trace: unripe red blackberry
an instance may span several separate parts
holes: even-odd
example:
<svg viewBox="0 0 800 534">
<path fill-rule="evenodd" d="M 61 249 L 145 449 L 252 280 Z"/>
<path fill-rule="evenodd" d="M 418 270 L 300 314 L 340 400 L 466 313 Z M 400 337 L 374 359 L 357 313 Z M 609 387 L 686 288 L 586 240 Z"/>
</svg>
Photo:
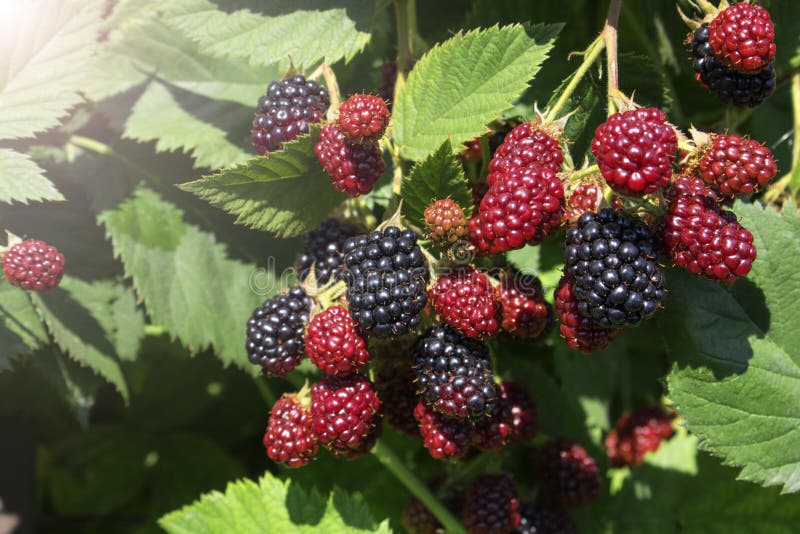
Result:
<svg viewBox="0 0 800 534">
<path fill-rule="evenodd" d="M 528 441 L 538 434 L 539 429 L 539 425 L 536 405 L 528 390 L 522 383 L 512 381 L 510 382 L 501 382 L 500 387 L 501 397 L 510 403 L 512 413 L 510 443 Z"/>
<path fill-rule="evenodd" d="M 376 428 L 380 425 L 379 411 L 380 402 L 373 385 L 367 378 L 357 374 L 346 377 L 325 377 L 311 387 L 311 411 L 313 418 L 313 429 L 320 443 L 330 450 L 335 455 L 344 457 L 365 452 L 365 445 L 374 445 Z"/>
<path fill-rule="evenodd" d="M 499 330 L 501 306 L 494 288 L 486 275 L 469 266 L 457 268 L 439 277 L 435 285 L 429 292 L 429 298 L 441 320 L 464 336 L 479 339 L 493 335 Z"/>
<path fill-rule="evenodd" d="M 666 413 L 659 407 L 646 407 L 626 414 L 618 420 L 614 428 L 607 436 L 604 443 L 612 466 L 619 467 L 626 465 L 635 466 L 641 464 L 647 452 L 655 452 L 663 441 L 669 439 L 674 433 L 671 422 L 674 416 Z"/>
<path fill-rule="evenodd" d="M 500 450 L 507 444 L 530 440 L 538 431 L 538 424 L 536 407 L 525 386 L 517 382 L 503 382 L 498 387 L 500 395 L 488 417 L 481 418 L 475 423 L 472 438 L 473 445 L 480 450 Z"/>
<path fill-rule="evenodd" d="M 439 412 L 449 417 L 476 420 L 491 412 L 498 393 L 487 348 L 481 341 L 460 336 L 452 327 L 430 327 L 417 341 L 414 351 L 414 367 L 417 377 L 418 392 L 426 402 Z"/>
<path fill-rule="evenodd" d="M 462 208 L 458 203 L 449 198 L 445 198 L 436 201 L 426 208 L 424 214 L 424 218 L 428 235 L 434 242 L 441 246 L 446 246 L 451 245 L 465 238 L 467 234 L 467 220 Z"/>
<path fill-rule="evenodd" d="M 540 499 L 534 504 L 521 504 L 520 509 L 521 521 L 519 527 L 515 530 L 515 534 L 577 534 L 577 529 L 573 521 L 564 509 L 552 503 Z"/>
<path fill-rule="evenodd" d="M 334 219 L 327 219 L 316 228 L 303 236 L 303 250 L 294 262 L 298 279 L 303 282 L 310 273 L 313 265 L 318 285 L 322 285 L 333 279 L 339 279 L 341 263 L 341 251 L 345 240 L 357 233 L 355 228 L 348 224 L 340 222 Z"/>
<path fill-rule="evenodd" d="M 313 316 L 309 325 L 305 338 L 306 352 L 312 362 L 329 375 L 344 376 L 357 372 L 369 361 L 369 354 L 365 341 L 351 317 L 349 311 L 340 306 L 333 306 Z"/>
<path fill-rule="evenodd" d="M 677 136 L 674 129 L 667 123 L 667 117 L 661 110 L 654 108 L 641 108 L 620 113 L 615 113 L 597 128 L 591 147 L 603 177 L 613 190 L 624 195 L 638 196 L 653 193 L 667 184 L 672 174 L 672 165 L 677 149 Z"/>
<path fill-rule="evenodd" d="M 54 247 L 41 240 L 26 240 L 11 245 L 0 257 L 2 261 L 3 271 L 7 281 L 12 285 L 17 286 L 29 291 L 43 291 L 56 287 L 63 277 L 65 260 L 63 255 Z"/>
<path fill-rule="evenodd" d="M 309 320 L 309 315 L 312 302 L 300 286 L 289 289 L 286 294 L 278 295 L 266 300 L 263 305 L 254 311 L 247 324 L 247 336 L 246 349 L 251 363 L 260 365 L 265 376 L 285 375 L 297 366 L 305 354 L 304 333 Z"/>
<path fill-rule="evenodd" d="M 544 485 L 554 500 L 564 506 L 582 506 L 596 499 L 600 491 L 600 479 L 596 461 L 577 443 L 560 438 L 543 447 L 537 460 L 538 473 Z"/>
<path fill-rule="evenodd" d="M 699 175 L 707 185 L 725 197 L 732 197 L 739 194 L 746 195 L 752 194 L 768 184 L 777 175 L 777 167 L 770 150 L 756 141 L 728 134 L 712 135 L 712 140 L 708 146 L 700 148 L 701 154 L 698 165 Z"/>
<path fill-rule="evenodd" d="M 265 95 L 259 99 L 258 108 L 252 124 L 251 141 L 256 152 L 261 155 L 280 149 L 283 143 L 290 141 L 302 134 L 308 133 L 308 124 L 320 122 L 330 103 L 328 91 L 311 80 L 306 80 L 301 74 L 286 79 L 270 83 Z"/>
<path fill-rule="evenodd" d="M 340 105 L 336 124 L 348 140 L 357 143 L 373 143 L 378 141 L 383 135 L 389 123 L 390 113 L 385 101 L 378 96 L 366 94 L 357 94 L 350 97 Z"/>
<path fill-rule="evenodd" d="M 385 165 L 380 148 L 375 144 L 356 144 L 347 142 L 344 134 L 334 124 L 328 124 L 322 128 L 319 139 L 315 147 L 315 152 L 320 163 L 331 178 L 334 188 L 352 197 L 368 193 L 385 170 Z"/>
<path fill-rule="evenodd" d="M 494 534 L 511 533 L 520 524 L 521 518 L 519 511 L 520 505 L 516 489 L 510 477 L 505 474 L 486 474 L 476 477 L 469 485 L 466 491 L 463 516 L 465 528 L 469 534 Z"/>
<path fill-rule="evenodd" d="M 308 402 L 302 395 L 294 394 L 284 394 L 273 406 L 263 441 L 268 457 L 276 462 L 292 468 L 304 466 L 310 462 L 316 455 L 319 448 L 316 436 L 313 431 L 312 424 L 312 418 Z"/>
<path fill-rule="evenodd" d="M 512 129 L 504 138 L 502 142 L 494 152 L 489 167 L 489 173 L 487 177 L 487 184 L 491 186 L 503 177 L 515 171 L 528 167 L 545 168 L 555 173 L 560 172 L 564 157 L 558 141 L 541 128 L 529 123 L 523 123 Z"/>
<path fill-rule="evenodd" d="M 433 458 L 438 459 L 454 460 L 465 456 L 470 448 L 473 427 L 469 422 L 449 418 L 435 411 L 423 401 L 419 401 L 414 411 L 414 417 L 418 421 L 420 434 L 423 439 L 423 443 Z"/>
<path fill-rule="evenodd" d="M 739 224 L 734 214 L 721 208 L 715 201 L 716 196 L 704 186 L 700 179 L 682 176 L 672 184 L 668 192 L 668 212 L 664 221 L 662 238 L 667 254 L 674 263 L 694 274 L 725 283 L 732 283 L 737 278 L 748 274 L 756 257 L 756 250 L 753 244 L 753 235 Z"/>
<path fill-rule="evenodd" d="M 545 300 L 541 283 L 537 277 L 523 274 L 510 268 L 501 279 L 501 283 L 497 290 L 499 300 L 501 304 L 501 326 L 504 331 L 519 339 L 534 339 L 540 337 L 548 328 L 552 321 L 552 308 Z"/>
<path fill-rule="evenodd" d="M 564 217 L 564 222 L 574 222 L 585 212 L 595 212 L 600 208 L 604 198 L 604 181 L 599 177 L 595 178 L 590 178 L 573 186 L 567 193 L 566 206 Z M 622 209 L 623 204 L 620 198 L 616 195 L 612 195 L 611 200 L 611 207 L 616 210 Z"/>
<path fill-rule="evenodd" d="M 615 337 L 622 333 L 623 329 L 607 329 L 593 323 L 591 319 L 582 316 L 578 310 L 578 302 L 573 292 L 573 286 L 568 277 L 563 276 L 560 280 L 555 292 L 554 300 L 555 304 L 555 312 L 561 321 L 560 328 L 560 334 L 565 340 L 568 347 L 588 354 L 597 351 L 605 349 Z"/>
<path fill-rule="evenodd" d="M 741 2 L 729 6 L 720 12 L 709 24 L 709 43 L 716 58 L 725 66 L 740 72 L 752 74 L 765 69 L 773 60 L 776 50 L 774 28 L 769 12 L 762 6 L 745 2 Z"/>
<path fill-rule="evenodd" d="M 469 223 L 470 241 L 475 244 L 479 252 L 497 254 L 520 248 L 528 244 L 539 244 L 543 238 L 561 224 L 564 204 L 564 189 L 561 181 L 552 170 L 544 167 L 528 167 L 510 170 L 499 180 L 491 186 L 481 202 L 477 218 Z"/>
</svg>

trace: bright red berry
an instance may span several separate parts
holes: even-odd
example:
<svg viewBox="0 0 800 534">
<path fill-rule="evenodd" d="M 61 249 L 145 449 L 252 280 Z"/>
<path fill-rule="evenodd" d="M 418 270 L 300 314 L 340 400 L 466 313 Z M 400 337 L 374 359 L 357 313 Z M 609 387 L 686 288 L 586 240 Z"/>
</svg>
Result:
<svg viewBox="0 0 800 534">
<path fill-rule="evenodd" d="M 596 212 L 601 206 L 604 196 L 604 182 L 599 178 L 591 178 L 576 185 L 568 192 L 564 217 L 564 222 L 571 222 L 575 221 L 584 213 L 588 211 Z M 612 195 L 611 200 L 611 207 L 616 210 L 622 209 L 623 204 L 619 196 Z"/>
<path fill-rule="evenodd" d="M 538 431 L 538 423 L 536 407 L 534 402 L 524 385 L 518 382 L 503 382 L 498 387 L 500 395 L 494 406 L 492 411 L 488 416 L 478 420 L 475 425 L 472 440 L 473 445 L 481 450 L 498 450 L 511 443 L 526 441 L 534 437 Z"/>
<path fill-rule="evenodd" d="M 370 192 L 375 183 L 385 170 L 385 166 L 379 146 L 372 144 L 354 144 L 347 142 L 344 134 L 333 123 L 323 127 L 318 141 L 315 147 L 315 152 L 320 163 L 331 178 L 334 188 L 353 197 Z"/>
<path fill-rule="evenodd" d="M 735 215 L 717 204 L 715 195 L 705 187 L 700 179 L 682 176 L 672 184 L 668 193 L 669 203 L 663 229 L 663 241 L 668 255 L 674 263 L 694 274 L 725 283 L 732 283 L 737 278 L 748 274 L 756 257 L 756 250 L 753 244 L 753 234 L 738 223 Z"/>
<path fill-rule="evenodd" d="M 292 468 L 308 464 L 316 455 L 319 448 L 316 436 L 312 427 L 312 417 L 307 400 L 296 394 L 284 394 L 273 406 L 263 441 L 268 457 L 276 462 Z"/>
<path fill-rule="evenodd" d="M 714 136 L 709 146 L 702 149 L 702 156 L 699 161 L 699 175 L 707 185 L 726 197 L 731 197 L 739 194 L 746 195 L 756 192 L 771 181 L 777 175 L 777 166 L 769 149 L 756 141 L 732 135 L 722 134 Z"/>
<path fill-rule="evenodd" d="M 435 411 L 423 401 L 419 401 L 414 411 L 414 417 L 418 421 L 420 433 L 423 439 L 423 443 L 433 458 L 452 460 L 463 457 L 469 451 L 473 426 L 468 422 L 461 420 L 449 418 Z"/>
<path fill-rule="evenodd" d="M 352 319 L 348 310 L 340 306 L 333 306 L 315 315 L 310 322 L 305 339 L 306 352 L 312 362 L 318 367 L 330 375 L 344 376 L 356 372 L 364 366 L 369 360 L 369 355 L 364 338 L 360 334 L 356 325 Z"/>
<path fill-rule="evenodd" d="M 543 447 L 538 458 L 538 473 L 553 499 L 563 506 L 581 506 L 593 501 L 598 495 L 600 491 L 600 479 L 596 461 L 577 443 L 560 438 Z"/>
<path fill-rule="evenodd" d="M 649 194 L 667 185 L 672 174 L 672 163 L 677 150 L 677 137 L 675 131 L 667 122 L 667 117 L 661 110 L 654 108 L 641 108 L 620 113 L 616 113 L 596 129 L 591 148 L 596 159 L 602 175 L 611 188 L 618 193 L 634 196 Z"/>
<path fill-rule="evenodd" d="M 389 123 L 390 113 L 385 101 L 378 96 L 366 94 L 357 94 L 350 97 L 339 106 L 338 113 L 337 126 L 345 135 L 348 140 L 358 143 L 374 143 L 382 137 Z"/>
<path fill-rule="evenodd" d="M 587 354 L 605 349 L 615 337 L 625 331 L 621 329 L 606 329 L 594 323 L 588 318 L 584 317 L 579 313 L 577 300 L 573 292 L 573 285 L 565 275 L 560 280 L 554 294 L 555 312 L 561 322 L 559 331 L 569 347 Z"/>
<path fill-rule="evenodd" d="M 502 320 L 501 324 L 503 331 L 507 332 L 520 339 L 534 339 L 542 335 L 550 324 L 552 319 L 552 310 L 549 304 L 545 301 L 541 282 L 537 277 L 523 274 L 515 270 L 508 270 L 497 290 L 502 309 L 501 316 Z"/>
<path fill-rule="evenodd" d="M 63 277 L 65 260 L 63 255 L 54 247 L 43 241 L 35 240 L 27 240 L 12 245 L 0 259 L 2 259 L 3 271 L 7 280 L 11 284 L 30 291 L 43 291 L 56 287 Z"/>
<path fill-rule="evenodd" d="M 527 244 L 538 244 L 549 233 L 561 224 L 564 204 L 564 189 L 561 181 L 552 170 L 542 167 L 526 167 L 510 171 L 491 186 L 481 202 L 478 216 L 475 222 L 469 221 L 470 240 L 482 254 L 486 252 L 496 254 L 520 248 Z"/>
<path fill-rule="evenodd" d="M 453 244 L 465 238 L 468 230 L 467 225 L 467 219 L 461 206 L 450 198 L 444 198 L 436 201 L 426 208 L 424 214 L 424 218 L 429 237 L 438 244 L 444 246 Z"/>
<path fill-rule="evenodd" d="M 471 267 L 464 267 L 440 276 L 435 285 L 429 292 L 429 297 L 434 306 L 436 312 L 442 320 L 463 335 L 473 338 L 482 338 L 493 335 L 497 332 L 500 326 L 499 319 L 501 310 L 501 306 L 494 289 L 487 276 Z"/>
<path fill-rule="evenodd" d="M 671 422 L 674 416 L 666 413 L 659 407 L 646 407 L 624 415 L 619 419 L 614 428 L 605 439 L 605 444 L 612 466 L 619 467 L 626 465 L 635 466 L 642 462 L 646 453 L 656 451 L 663 441 L 670 438 L 674 433 Z"/>
<path fill-rule="evenodd" d="M 730 6 L 719 13 L 710 23 L 708 27 L 710 45 L 716 58 L 724 65 L 742 73 L 756 73 L 768 67 L 776 52 L 774 28 L 769 12 L 762 6 L 745 2 L 741 2 Z"/>
<path fill-rule="evenodd" d="M 554 173 L 560 172 L 564 157 L 557 140 L 540 128 L 530 123 L 524 123 L 515 127 L 505 136 L 503 141 L 496 150 L 489 165 L 489 173 L 487 177 L 487 183 L 490 187 L 497 181 L 513 171 L 528 167 L 541 167 L 549 169 Z"/>
<path fill-rule="evenodd" d="M 471 481 L 466 491 L 463 516 L 465 528 L 469 534 L 488 534 L 511 533 L 520 524 L 521 518 L 519 511 L 520 505 L 516 489 L 510 477 L 505 474 L 485 474 L 477 477 Z"/>
<path fill-rule="evenodd" d="M 325 377 L 311 387 L 311 411 L 313 418 L 313 429 L 321 444 L 327 447 L 334 455 L 345 456 L 363 452 L 365 444 L 374 444 L 375 427 L 380 425 L 379 409 L 380 401 L 371 382 L 361 375 L 351 375 L 347 377 Z"/>
</svg>

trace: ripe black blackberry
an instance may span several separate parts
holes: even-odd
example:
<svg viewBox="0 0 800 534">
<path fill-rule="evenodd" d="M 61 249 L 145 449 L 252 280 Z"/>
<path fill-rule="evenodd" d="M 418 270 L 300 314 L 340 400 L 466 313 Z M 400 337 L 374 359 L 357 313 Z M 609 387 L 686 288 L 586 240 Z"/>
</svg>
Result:
<svg viewBox="0 0 800 534">
<path fill-rule="evenodd" d="M 606 208 L 596 212 L 586 212 L 578 220 L 577 225 L 567 230 L 564 254 L 566 275 L 574 282 L 573 292 L 578 302 L 578 312 L 604 328 L 612 328 L 637 325 L 654 314 L 665 296 L 662 273 L 657 264 L 654 239 L 648 227 L 642 222 L 627 214 Z"/>
<path fill-rule="evenodd" d="M 535 503 L 523 503 L 520 508 L 521 521 L 514 534 L 577 534 L 577 529 L 571 518 L 565 510 L 559 506 L 545 501 L 539 501 Z"/>
<path fill-rule="evenodd" d="M 346 239 L 356 234 L 356 228 L 346 223 L 342 223 L 334 219 L 328 219 L 322 223 L 315 229 L 305 235 L 303 239 L 303 250 L 296 260 L 295 265 L 298 279 L 303 282 L 310 273 L 313 264 L 317 282 L 321 284 L 327 283 L 331 278 L 338 279 L 338 274 L 340 263 L 341 250 Z"/>
<path fill-rule="evenodd" d="M 773 63 L 754 74 L 743 74 L 726 67 L 714 56 L 709 40 L 708 24 L 704 24 L 694 32 L 691 40 L 692 66 L 695 71 L 698 82 L 717 95 L 723 102 L 741 107 L 754 107 L 762 103 L 764 99 L 773 94 L 776 86 L 776 72 Z"/>
<path fill-rule="evenodd" d="M 260 155 L 280 149 L 283 143 L 293 140 L 300 135 L 308 132 L 308 124 L 320 122 L 330 103 L 328 91 L 312 80 L 308 80 L 300 74 L 292 77 L 270 83 L 265 95 L 259 99 L 257 111 L 252 124 L 251 141 L 255 150 Z"/>
<path fill-rule="evenodd" d="M 520 505 L 516 489 L 510 476 L 506 474 L 485 474 L 474 478 L 466 490 L 463 516 L 465 528 L 468 534 L 493 534 L 510 533 L 520 525 L 521 519 L 519 512 Z"/>
<path fill-rule="evenodd" d="M 309 314 L 313 300 L 298 286 L 292 288 L 285 294 L 275 296 L 265 301 L 263 305 L 256 309 L 247 323 L 247 336 L 246 349 L 251 363 L 261 365 L 263 374 L 267 376 L 285 375 L 298 365 L 305 353 L 304 332 L 309 320 Z"/>
<path fill-rule="evenodd" d="M 430 328 L 418 339 L 414 349 L 414 368 L 416 373 L 418 392 L 426 403 L 439 412 L 449 417 L 476 420 L 491 413 L 498 396 L 498 390 L 493 378 L 492 368 L 487 347 L 480 341 L 464 337 L 448 326 Z"/>
<path fill-rule="evenodd" d="M 343 247 L 344 269 L 342 276 L 347 284 L 347 298 L 352 317 L 367 333 L 379 337 L 396 337 L 416 330 L 420 323 L 419 315 L 427 303 L 426 287 L 429 277 L 427 262 L 417 242 L 417 235 L 412 231 L 390 226 L 382 230 L 346 239 Z"/>
</svg>

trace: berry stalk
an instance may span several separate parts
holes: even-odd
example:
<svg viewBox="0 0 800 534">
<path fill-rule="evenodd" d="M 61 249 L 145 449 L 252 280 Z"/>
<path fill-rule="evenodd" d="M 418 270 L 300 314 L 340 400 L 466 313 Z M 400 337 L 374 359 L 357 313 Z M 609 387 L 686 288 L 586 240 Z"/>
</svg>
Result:
<svg viewBox="0 0 800 534">
<path fill-rule="evenodd" d="M 446 532 L 456 534 L 467 534 L 461 524 L 449 511 L 412 472 L 408 470 L 392 449 L 387 446 L 382 440 L 378 440 L 371 452 L 411 493 L 425 505 L 444 527 Z"/>
<path fill-rule="evenodd" d="M 763 199 L 768 203 L 772 203 L 776 201 L 787 187 L 793 192 L 800 188 L 800 183 L 795 179 L 793 184 L 793 178 L 796 174 L 800 176 L 800 147 L 800 73 L 796 73 L 792 75 L 791 93 L 793 112 L 793 132 L 792 165 L 790 171 L 772 184 L 765 194 Z"/>
<path fill-rule="evenodd" d="M 619 88 L 618 63 L 617 42 L 617 29 L 622 0 L 611 0 L 603 33 L 606 51 L 608 80 L 608 115 L 611 116 L 616 110 L 613 101 L 613 95 L 618 92 Z"/>
<path fill-rule="evenodd" d="M 605 47 L 604 35 L 602 32 L 587 48 L 583 53 L 583 60 L 580 66 L 576 70 L 571 80 L 552 108 L 547 113 L 543 122 L 548 123 L 553 121 L 566 103 L 579 84 L 583 77 Z"/>
</svg>

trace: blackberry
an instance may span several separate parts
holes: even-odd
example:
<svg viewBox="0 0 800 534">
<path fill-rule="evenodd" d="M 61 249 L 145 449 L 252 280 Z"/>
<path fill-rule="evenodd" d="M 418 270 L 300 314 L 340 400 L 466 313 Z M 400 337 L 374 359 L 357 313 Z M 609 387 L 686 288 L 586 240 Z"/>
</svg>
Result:
<svg viewBox="0 0 800 534">
<path fill-rule="evenodd" d="M 54 247 L 41 240 L 28 240 L 14 243 L 4 252 L 0 254 L 0 259 L 5 277 L 10 284 L 26 290 L 39 292 L 56 287 L 63 277 L 65 260 L 63 255 Z"/>
<path fill-rule="evenodd" d="M 594 500 L 600 492 L 600 479 L 596 461 L 578 444 L 560 437 L 544 447 L 540 452 L 537 463 L 538 472 L 544 485 L 554 500 L 563 506 L 582 506 Z"/>
<path fill-rule="evenodd" d="M 351 225 L 329 218 L 303 237 L 303 248 L 295 263 L 298 279 L 303 282 L 309 275 L 313 264 L 317 281 L 321 285 L 326 283 L 332 279 L 337 280 L 339 276 L 341 250 L 345 240 L 356 234 L 356 229 Z"/>
<path fill-rule="evenodd" d="M 465 162 L 476 161 L 482 159 L 482 148 L 481 143 L 484 136 L 479 136 L 471 140 L 463 143 L 464 148 L 458 154 L 460 159 Z"/>
<path fill-rule="evenodd" d="M 771 63 L 776 51 L 774 28 L 769 12 L 762 6 L 745 2 L 741 2 L 724 8 L 709 24 L 709 43 L 717 59 L 727 67 L 743 73 L 753 73 L 761 70 Z"/>
<path fill-rule="evenodd" d="M 418 339 L 414 349 L 414 367 L 417 377 L 418 391 L 422 398 L 437 411 L 449 417 L 475 420 L 491 412 L 498 394 L 493 378 L 491 363 L 487 347 L 480 341 L 464 337 L 448 326 L 430 328 Z"/>
<path fill-rule="evenodd" d="M 535 436 L 538 431 L 538 423 L 535 403 L 524 386 L 517 382 L 504 382 L 499 385 L 500 395 L 488 417 L 482 418 L 475 423 L 472 439 L 473 445 L 481 450 L 498 450 L 508 444 L 528 440 Z"/>
<path fill-rule="evenodd" d="M 390 119 L 390 112 L 384 100 L 378 96 L 365 94 L 357 94 L 350 97 L 339 106 L 337 122 L 336 124 L 349 140 L 356 143 L 375 143 L 383 136 Z"/>
<path fill-rule="evenodd" d="M 598 213 L 586 212 L 578 220 L 577 225 L 567 230 L 564 254 L 565 262 L 565 273 L 573 283 L 573 293 L 578 302 L 578 312 L 604 328 L 628 326 L 637 326 L 642 320 L 653 316 L 664 298 L 663 276 L 657 264 L 654 240 L 649 228 L 642 222 L 626 214 L 608 209 L 601 209 Z"/>
<path fill-rule="evenodd" d="M 749 195 L 767 185 L 777 175 L 777 167 L 770 150 L 757 141 L 729 134 L 712 134 L 710 144 L 699 149 L 701 155 L 698 162 L 699 174 L 706 184 L 725 197 L 732 197 L 738 194 Z"/>
<path fill-rule="evenodd" d="M 369 358 L 365 340 L 360 334 L 347 310 L 340 306 L 332 306 L 314 315 L 308 327 L 305 339 L 306 351 L 312 363 L 329 375 L 344 376 L 358 371 L 368 362 Z"/>
<path fill-rule="evenodd" d="M 564 218 L 564 222 L 574 222 L 584 213 L 588 211 L 596 212 L 600 207 L 604 198 L 604 182 L 599 176 L 595 176 L 572 186 L 567 197 Z M 623 205 L 621 198 L 616 195 L 612 195 L 610 204 L 613 209 L 622 209 Z"/>
<path fill-rule="evenodd" d="M 353 197 L 368 193 L 385 170 L 385 165 L 379 145 L 370 143 L 360 144 L 351 143 L 347 140 L 344 133 L 333 124 L 328 124 L 322 128 L 318 141 L 315 147 L 315 153 L 319 162 L 331 179 L 332 184 L 335 189 Z"/>
<path fill-rule="evenodd" d="M 624 415 L 619 419 L 614 428 L 607 436 L 604 443 L 612 466 L 619 467 L 626 465 L 633 466 L 640 464 L 643 460 L 646 453 L 656 451 L 663 441 L 670 438 L 674 433 L 672 426 L 673 415 L 665 413 L 660 407 L 645 407 Z"/>
<path fill-rule="evenodd" d="M 519 501 L 516 489 L 510 477 L 505 474 L 486 474 L 479 476 L 472 480 L 466 491 L 464 509 L 464 525 L 468 534 L 492 534 L 511 533 L 521 523 L 521 517 L 519 513 Z"/>
<path fill-rule="evenodd" d="M 393 337 L 403 335 L 416 330 L 420 323 L 420 314 L 427 302 L 426 286 L 429 279 L 428 265 L 421 249 L 417 244 L 417 235 L 412 231 L 390 226 L 385 229 L 347 239 L 343 247 L 345 270 L 342 277 L 347 284 L 347 296 L 350 312 L 355 322 L 361 326 L 366 333 L 379 337 Z"/>
<path fill-rule="evenodd" d="M 393 367 L 385 367 L 381 366 L 375 375 L 375 385 L 381 400 L 382 414 L 386 421 L 397 430 L 411 437 L 419 437 L 419 431 L 418 424 L 414 417 L 413 412 L 419 399 L 416 393 L 415 374 L 410 364 L 399 364 Z"/>
<path fill-rule="evenodd" d="M 423 401 L 419 401 L 414 410 L 414 416 L 419 425 L 419 431 L 423 440 L 423 444 L 433 458 L 438 459 L 454 460 L 465 456 L 469 451 L 472 438 L 473 426 L 467 421 L 449 418 L 435 411 Z"/>
<path fill-rule="evenodd" d="M 261 307 L 255 309 L 247 324 L 247 338 L 246 349 L 251 363 L 261 365 L 263 374 L 267 376 L 285 375 L 297 366 L 305 354 L 304 335 L 309 318 L 312 301 L 300 287 L 293 287 L 285 294 L 275 296 L 265 301 Z"/>
<path fill-rule="evenodd" d="M 615 337 L 622 333 L 624 329 L 606 329 L 594 323 L 591 319 L 581 316 L 578 310 L 579 304 L 574 295 L 572 282 L 564 275 L 560 280 L 554 294 L 555 312 L 561 321 L 560 328 L 561 337 L 565 339 L 567 346 L 572 349 L 588 354 L 597 351 L 605 349 Z"/>
<path fill-rule="evenodd" d="M 709 34 L 708 25 L 704 24 L 694 32 L 691 42 L 692 57 L 693 61 L 692 65 L 699 83 L 714 93 L 726 104 L 731 104 L 741 107 L 755 107 L 762 103 L 764 99 L 772 95 L 776 87 L 776 73 L 773 63 L 754 74 L 745 74 L 737 72 L 726 67 L 716 58 L 709 43 Z"/>
<path fill-rule="evenodd" d="M 520 524 L 515 531 L 516 534 L 577 534 L 577 529 L 571 518 L 563 508 L 543 500 L 540 500 L 535 503 L 523 503 L 520 507 L 520 511 L 521 519 Z"/>
<path fill-rule="evenodd" d="M 436 314 L 448 325 L 467 337 L 480 339 L 495 334 L 500 327 L 501 304 L 497 297 L 497 293 L 486 275 L 469 266 L 457 268 L 450 272 L 440 276 L 429 293 L 429 299 L 433 304 Z"/>
<path fill-rule="evenodd" d="M 508 269 L 504 274 L 500 285 L 497 290 L 502 309 L 501 316 L 501 326 L 504 331 L 519 339 L 535 339 L 546 333 L 552 322 L 552 307 L 545 300 L 541 282 L 536 276 L 527 276 L 513 269 Z"/>
<path fill-rule="evenodd" d="M 315 82 L 300 75 L 270 83 L 265 95 L 259 99 L 257 111 L 252 124 L 251 143 L 258 154 L 263 155 L 280 149 L 283 143 L 293 140 L 300 135 L 308 132 L 308 124 L 320 122 L 330 103 L 328 91 Z"/>
<path fill-rule="evenodd" d="M 446 246 L 451 245 L 465 238 L 467 233 L 467 220 L 462 208 L 458 203 L 449 198 L 438 200 L 427 206 L 424 213 L 424 217 L 426 228 L 428 235 L 434 242 L 440 246 Z"/>
<path fill-rule="evenodd" d="M 504 136 L 502 142 L 493 153 L 492 159 L 488 168 L 487 184 L 491 187 L 496 181 L 500 180 L 507 174 L 513 171 L 528 167 L 540 167 L 548 169 L 555 173 L 560 172 L 564 157 L 559 146 L 559 142 L 542 129 L 530 123 L 523 123 L 513 128 L 508 134 Z"/>
<path fill-rule="evenodd" d="M 292 468 L 304 466 L 310 462 L 316 455 L 319 448 L 316 436 L 312 428 L 312 418 L 307 400 L 304 395 L 294 394 L 284 394 L 273 406 L 263 441 L 268 457 L 276 462 Z"/>
<path fill-rule="evenodd" d="M 442 527 L 438 520 L 427 508 L 424 504 L 415 497 L 412 496 L 408 501 L 403 511 L 402 518 L 403 525 L 409 534 L 435 534 L 441 531 Z"/>
</svg>

